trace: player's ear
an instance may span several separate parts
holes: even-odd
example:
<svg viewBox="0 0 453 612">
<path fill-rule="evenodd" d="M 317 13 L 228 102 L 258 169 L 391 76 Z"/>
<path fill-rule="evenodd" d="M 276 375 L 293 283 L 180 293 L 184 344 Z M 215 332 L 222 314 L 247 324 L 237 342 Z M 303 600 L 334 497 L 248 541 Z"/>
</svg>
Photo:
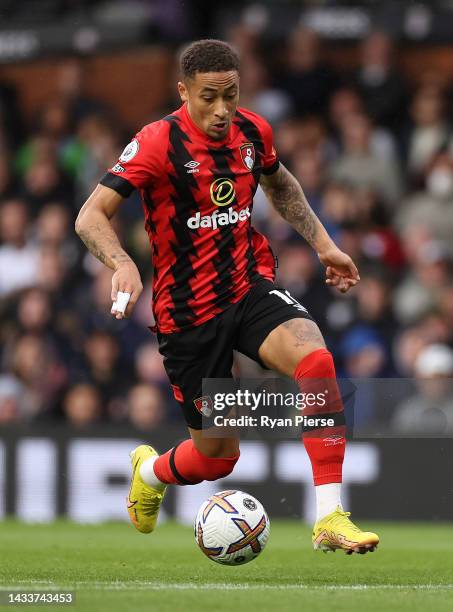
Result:
<svg viewBox="0 0 453 612">
<path fill-rule="evenodd" d="M 179 81 L 178 84 L 178 88 L 179 94 L 181 98 L 182 102 L 186 102 L 188 99 L 188 93 L 186 85 L 183 82 Z"/>
</svg>

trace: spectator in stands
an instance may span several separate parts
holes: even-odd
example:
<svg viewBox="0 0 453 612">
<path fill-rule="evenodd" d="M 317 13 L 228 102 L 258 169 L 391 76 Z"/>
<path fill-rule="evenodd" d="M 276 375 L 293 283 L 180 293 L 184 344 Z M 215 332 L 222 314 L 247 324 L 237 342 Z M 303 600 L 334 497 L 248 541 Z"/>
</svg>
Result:
<svg viewBox="0 0 453 612">
<path fill-rule="evenodd" d="M 392 432 L 410 435 L 430 435 L 435 437 L 453 434 L 453 390 L 451 377 L 453 376 L 453 352 L 448 346 L 441 344 L 432 344 L 422 349 L 415 362 L 416 386 L 417 390 L 416 394 L 406 399 L 397 407 L 391 423 Z"/>
<path fill-rule="evenodd" d="M 403 136 L 403 152 L 407 167 L 407 172 L 413 185 L 418 185 L 427 168 L 435 155 L 448 149 L 452 142 L 452 129 L 446 115 L 446 105 L 444 93 L 440 88 L 432 85 L 424 85 L 415 92 L 410 108 L 411 124 Z"/>
<path fill-rule="evenodd" d="M 355 320 L 373 329 L 382 341 L 387 355 L 390 356 L 393 343 L 398 326 L 393 313 L 391 298 L 391 285 L 388 273 L 385 268 L 374 267 L 369 269 L 363 268 L 361 275 L 361 281 L 358 285 L 355 297 L 357 302 Z"/>
<path fill-rule="evenodd" d="M 101 398 L 99 393 L 95 386 L 90 384 L 77 384 L 68 391 L 64 399 L 63 406 L 63 410 L 66 421 L 68 425 L 76 429 L 89 429 L 90 427 L 99 423 L 102 415 Z"/>
<path fill-rule="evenodd" d="M 266 117 L 269 122 L 273 124 L 287 117 L 292 111 L 292 102 L 290 97 L 287 92 L 270 86 L 270 79 L 265 65 L 258 57 L 250 55 L 242 58 L 241 63 L 241 105 Z"/>
<path fill-rule="evenodd" d="M 279 153 L 281 160 L 287 165 L 289 165 L 292 158 L 300 149 L 301 139 L 301 132 L 303 125 L 302 121 L 294 117 L 289 118 L 281 121 L 274 129 L 274 136 L 275 146 Z"/>
<path fill-rule="evenodd" d="M 65 286 L 67 267 L 62 250 L 49 246 L 44 246 L 39 249 L 39 266 L 35 281 L 38 286 L 50 292 L 56 298 L 64 300 L 65 296 L 61 294 L 66 287 Z"/>
<path fill-rule="evenodd" d="M 363 431 L 368 431 L 372 430 L 374 423 L 380 420 L 379 383 L 378 379 L 392 374 L 387 363 L 387 357 L 383 340 L 373 328 L 367 325 L 357 324 L 344 335 L 339 345 L 344 370 L 340 369 L 341 377 L 352 378 L 355 387 L 354 418 L 354 427 Z M 364 379 L 364 382 L 356 382 L 356 379 Z"/>
<path fill-rule="evenodd" d="M 38 246 L 44 258 L 43 252 L 57 252 L 65 268 L 70 269 L 77 267 L 80 263 L 81 251 L 79 241 L 77 241 L 72 230 L 75 214 L 68 210 L 62 203 L 56 202 L 52 202 L 45 205 L 39 214 L 35 224 L 35 230 L 33 235 L 34 241 Z"/>
<path fill-rule="evenodd" d="M 105 331 L 98 329 L 91 332 L 87 337 L 84 344 L 84 378 L 94 384 L 102 397 L 103 406 L 107 408 L 109 403 L 112 399 L 125 393 L 128 386 L 131 382 L 131 373 L 128 368 L 127 363 L 120 363 L 119 359 L 120 355 L 120 351 L 118 342 L 114 335 Z"/>
<path fill-rule="evenodd" d="M 432 240 L 425 243 L 418 251 L 413 263 L 413 267 L 408 271 L 403 280 L 396 289 L 393 296 L 393 305 L 398 321 L 403 324 L 410 324 L 416 321 L 421 317 L 435 308 L 440 297 L 442 290 L 448 283 L 451 273 L 451 255 L 449 246 L 439 241 Z"/>
<path fill-rule="evenodd" d="M 364 39 L 360 51 L 360 66 L 353 78 L 353 82 L 365 102 L 367 112 L 373 121 L 378 124 L 394 128 L 398 128 L 404 114 L 406 90 L 404 79 L 401 73 L 395 65 L 393 44 L 387 33 L 375 31 L 370 34 Z"/>
<path fill-rule="evenodd" d="M 349 377 L 356 378 L 376 378 L 385 376 L 387 372 L 389 372 L 386 360 L 385 346 L 382 338 L 378 332 L 368 325 L 357 324 L 344 336 L 340 347 L 343 358 L 344 370 L 344 374 Z"/>
<path fill-rule="evenodd" d="M 228 40 L 240 54 L 241 58 L 246 58 L 256 56 L 260 49 L 260 41 L 258 29 L 252 27 L 250 24 L 241 21 L 230 27 L 227 34 L 228 36 Z"/>
<path fill-rule="evenodd" d="M 146 342 L 137 352 L 135 362 L 135 369 L 137 378 L 141 382 L 164 386 L 168 386 L 168 379 L 163 364 L 163 359 L 159 351 L 157 343 L 153 342 Z"/>
<path fill-rule="evenodd" d="M 14 166 L 21 179 L 33 164 L 39 162 L 48 162 L 57 163 L 58 157 L 55 143 L 51 136 L 40 133 L 36 133 L 31 135 L 29 139 L 23 143 L 14 159 Z"/>
<path fill-rule="evenodd" d="M 34 417 L 52 413 L 56 406 L 63 387 L 67 381 L 67 372 L 61 360 L 43 335 L 26 333 L 17 339 L 6 356 L 6 371 L 10 372 L 20 381 L 24 388 L 23 403 L 24 414 L 30 417 Z"/>
<path fill-rule="evenodd" d="M 277 86 L 288 93 L 292 100 L 295 111 L 298 115 L 317 114 L 326 110 L 330 97 L 338 85 L 339 80 L 337 75 L 328 64 L 323 61 L 320 37 L 312 30 L 303 27 L 299 27 L 290 34 L 287 52 L 287 61 L 282 73 L 276 80 Z"/>
<path fill-rule="evenodd" d="M 325 175 L 324 159 L 321 153 L 302 150 L 292 158 L 292 172 L 300 183 L 311 206 L 319 217 L 320 212 L 322 195 L 324 185 Z"/>
<path fill-rule="evenodd" d="M 72 209 L 74 201 L 72 184 L 62 173 L 55 162 L 50 159 L 45 160 L 35 160 L 29 167 L 24 176 L 21 191 L 24 198 L 29 202 L 31 210 L 35 216 L 42 208 L 46 204 L 53 201 L 60 201 Z"/>
<path fill-rule="evenodd" d="M 395 160 L 388 159 L 373 153 L 371 145 L 372 127 L 369 118 L 361 112 L 350 116 L 341 126 L 341 143 L 343 152 L 331 166 L 331 175 L 335 180 L 344 181 L 357 188 L 364 189 L 370 189 L 376 192 L 389 207 L 395 206 L 401 194 L 401 176 Z"/>
<path fill-rule="evenodd" d="M 354 202 L 354 190 L 346 183 L 329 181 L 325 186 L 322 196 L 320 207 L 320 217 L 330 235 L 336 236 L 342 226 L 348 226 L 355 220 L 356 216 Z"/>
<path fill-rule="evenodd" d="M 50 302 L 48 294 L 35 286 L 24 291 L 20 298 L 17 309 L 17 315 L 18 323 L 22 332 L 26 332 L 38 334 L 44 333 L 47 330 L 52 319 L 52 306 Z"/>
<path fill-rule="evenodd" d="M 60 64 L 56 78 L 58 93 L 59 98 L 64 101 L 69 111 L 70 116 L 75 123 L 82 119 L 88 115 L 97 114 L 104 114 L 108 111 L 108 107 L 106 103 L 89 94 L 87 90 L 87 70 L 82 60 L 77 58 L 72 58 L 64 61 Z"/>
<path fill-rule="evenodd" d="M 427 344 L 426 338 L 421 334 L 421 327 L 418 323 L 411 326 L 407 327 L 395 336 L 395 340 L 393 348 L 393 357 L 398 374 L 404 377 L 413 377 L 415 362 L 420 353 Z"/>
<path fill-rule="evenodd" d="M 36 248 L 29 242 L 29 232 L 30 228 L 28 211 L 24 201 L 15 199 L 0 203 L 0 297 L 4 297 L 12 292 L 33 284 L 36 278 L 38 267 L 38 256 Z"/>
<path fill-rule="evenodd" d="M 82 203 L 95 187 L 100 177 L 111 164 L 113 160 L 117 159 L 121 150 L 117 137 L 105 115 L 97 114 L 87 114 L 81 118 L 77 125 L 74 147 L 78 155 L 73 170 L 76 180 L 77 201 Z"/>
<path fill-rule="evenodd" d="M 395 227 L 402 233 L 407 231 L 411 226 L 423 226 L 434 236 L 448 242 L 453 234 L 453 208 L 451 204 L 453 196 L 453 156 L 446 153 L 439 153 L 427 167 L 424 179 L 425 183 L 425 190 L 419 191 L 403 201 L 400 209 L 396 214 L 394 220 Z"/>
<path fill-rule="evenodd" d="M 363 100 L 354 88 L 347 86 L 343 86 L 334 93 L 331 98 L 329 108 L 329 118 L 337 148 L 341 149 L 341 139 L 342 127 L 347 123 L 350 118 L 359 113 L 363 114 L 368 112 L 365 107 Z M 390 131 L 373 121 L 370 139 L 370 149 L 376 157 L 397 159 L 397 148 L 395 139 Z"/>
<path fill-rule="evenodd" d="M 158 386 L 147 384 L 138 384 L 130 389 L 128 396 L 128 401 L 127 414 L 129 423 L 139 430 L 148 431 L 158 426 L 163 422 L 165 415 L 165 400 Z"/>
</svg>

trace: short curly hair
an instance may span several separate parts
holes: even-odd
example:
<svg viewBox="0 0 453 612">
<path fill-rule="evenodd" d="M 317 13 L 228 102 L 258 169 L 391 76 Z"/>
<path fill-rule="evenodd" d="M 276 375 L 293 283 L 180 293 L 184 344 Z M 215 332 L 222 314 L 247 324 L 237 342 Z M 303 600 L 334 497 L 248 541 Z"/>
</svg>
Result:
<svg viewBox="0 0 453 612">
<path fill-rule="evenodd" d="M 203 73 L 210 72 L 222 72 L 235 70 L 239 71 L 239 57 L 235 50 L 227 43 L 223 41 L 214 39 L 203 39 L 192 42 L 182 53 L 180 59 L 180 64 L 181 74 L 183 78 L 193 78 L 197 72 Z"/>
</svg>

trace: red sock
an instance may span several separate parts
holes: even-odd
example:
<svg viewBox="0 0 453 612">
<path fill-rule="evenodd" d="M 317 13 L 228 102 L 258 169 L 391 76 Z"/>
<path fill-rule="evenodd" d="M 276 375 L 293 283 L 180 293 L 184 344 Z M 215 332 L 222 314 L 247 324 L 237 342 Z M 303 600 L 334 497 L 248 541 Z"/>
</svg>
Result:
<svg viewBox="0 0 453 612">
<path fill-rule="evenodd" d="M 307 406 L 304 410 L 304 416 L 331 418 L 335 421 L 333 426 L 314 428 L 304 428 L 303 441 L 312 465 L 314 484 L 319 485 L 342 481 L 342 467 L 345 450 L 345 424 L 343 406 L 335 375 L 335 369 L 331 353 L 326 349 L 322 348 L 314 351 L 300 361 L 293 376 L 304 394 L 311 393 L 315 395 L 321 394 L 321 400 L 314 402 L 312 406 Z"/>
<path fill-rule="evenodd" d="M 231 473 L 239 457 L 239 453 L 231 457 L 222 457 L 214 458 L 203 455 L 195 446 L 192 440 L 188 439 L 175 446 L 157 459 L 154 464 L 154 470 L 157 477 L 161 482 L 184 485 L 201 483 L 204 479 L 212 481 L 226 476 Z"/>
</svg>

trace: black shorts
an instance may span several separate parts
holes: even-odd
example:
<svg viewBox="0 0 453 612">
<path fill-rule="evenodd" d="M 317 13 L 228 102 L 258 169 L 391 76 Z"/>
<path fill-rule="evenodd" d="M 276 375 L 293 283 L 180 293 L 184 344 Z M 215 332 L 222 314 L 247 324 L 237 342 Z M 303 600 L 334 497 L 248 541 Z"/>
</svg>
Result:
<svg viewBox="0 0 453 612">
<path fill-rule="evenodd" d="M 263 279 L 251 288 L 244 298 L 205 323 L 182 331 L 169 334 L 157 333 L 160 352 L 163 356 L 165 369 L 172 385 L 175 397 L 182 407 L 188 427 L 202 429 L 202 419 L 200 401 L 202 394 L 202 378 L 232 378 L 233 351 L 236 350 L 263 365 L 258 355 L 259 348 L 270 332 L 283 322 L 296 318 L 312 319 L 307 310 L 284 290 L 276 286 L 270 281 Z"/>
</svg>

